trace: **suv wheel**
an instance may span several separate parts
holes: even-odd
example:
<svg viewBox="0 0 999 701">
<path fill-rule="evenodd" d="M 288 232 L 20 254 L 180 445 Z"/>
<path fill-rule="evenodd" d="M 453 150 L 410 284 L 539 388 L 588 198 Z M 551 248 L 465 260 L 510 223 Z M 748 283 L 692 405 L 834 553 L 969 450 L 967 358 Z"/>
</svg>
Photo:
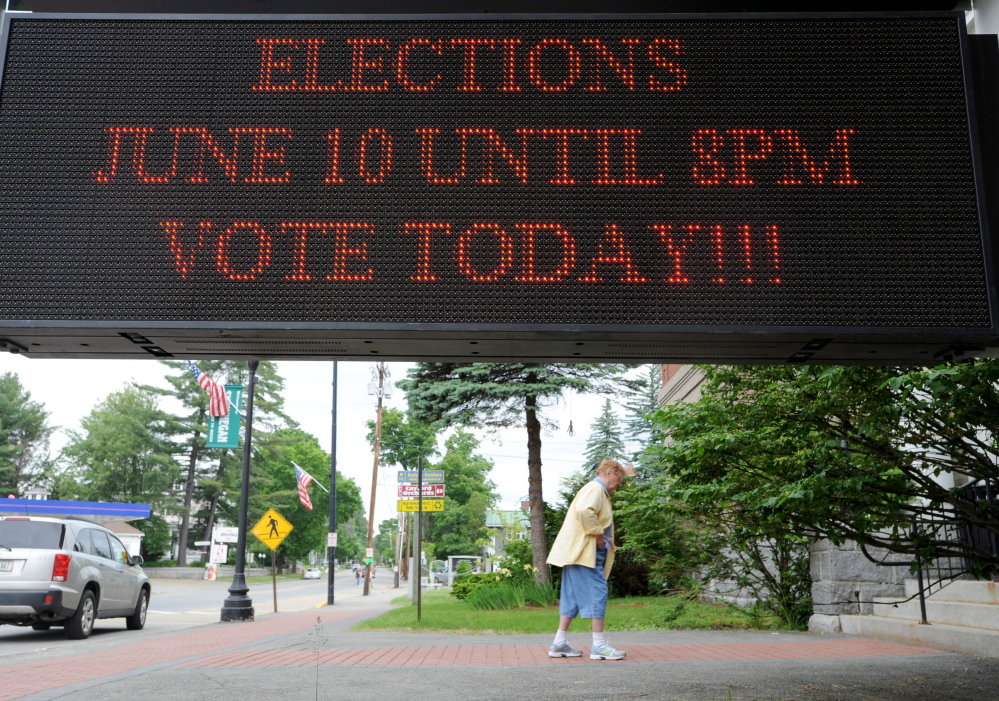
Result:
<svg viewBox="0 0 999 701">
<path fill-rule="evenodd" d="M 149 591 L 145 588 L 141 589 L 139 599 L 135 610 L 131 615 L 126 618 L 126 625 L 128 630 L 140 630 L 144 627 L 148 607 L 149 597 Z"/>
<path fill-rule="evenodd" d="M 83 592 L 77 611 L 65 622 L 65 634 L 68 639 L 86 639 L 92 632 L 96 616 L 96 599 L 92 591 L 88 590 Z"/>
</svg>

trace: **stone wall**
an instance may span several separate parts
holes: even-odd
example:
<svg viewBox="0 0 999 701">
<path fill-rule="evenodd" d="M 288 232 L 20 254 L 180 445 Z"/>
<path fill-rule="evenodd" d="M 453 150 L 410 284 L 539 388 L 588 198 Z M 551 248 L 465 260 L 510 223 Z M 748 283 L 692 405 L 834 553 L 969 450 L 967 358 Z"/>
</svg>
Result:
<svg viewBox="0 0 999 701">
<path fill-rule="evenodd" d="M 815 615 L 873 614 L 873 597 L 890 596 L 904 597 L 904 579 L 910 576 L 908 567 L 879 566 L 868 560 L 854 541 L 848 541 L 838 546 L 825 539 L 813 542 L 810 549 L 813 607 Z M 879 560 L 885 556 L 886 551 L 876 548 L 867 548 L 874 560 Z M 887 560 L 900 559 L 898 555 L 890 555 Z"/>
</svg>

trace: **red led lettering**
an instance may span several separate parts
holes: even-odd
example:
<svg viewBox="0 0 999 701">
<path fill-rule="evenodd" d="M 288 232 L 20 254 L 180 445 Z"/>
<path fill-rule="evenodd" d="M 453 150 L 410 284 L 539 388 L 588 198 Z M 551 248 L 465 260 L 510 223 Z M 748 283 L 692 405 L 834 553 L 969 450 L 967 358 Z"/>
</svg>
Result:
<svg viewBox="0 0 999 701">
<path fill-rule="evenodd" d="M 517 228 L 523 232 L 523 274 L 514 278 L 520 282 L 536 283 L 557 282 L 564 278 L 575 266 L 576 258 L 576 247 L 574 238 L 558 224 L 516 224 Z M 542 231 L 550 231 L 561 240 L 563 252 L 562 261 L 559 267 L 545 275 L 541 275 L 536 272 L 536 233 Z"/>
<path fill-rule="evenodd" d="M 481 282 L 493 282 L 507 273 L 514 261 L 514 241 L 498 224 L 476 223 L 467 231 L 459 237 L 456 246 L 456 258 L 459 271 L 474 281 Z M 473 236 L 482 231 L 492 232 L 498 238 L 499 252 L 499 262 L 496 268 L 488 274 L 481 274 L 473 268 L 470 258 L 470 247 Z"/>
<path fill-rule="evenodd" d="M 515 78 L 516 56 L 516 48 L 522 41 L 518 38 L 506 38 L 500 40 L 503 48 L 502 66 L 503 81 L 498 91 L 507 92 L 517 92 L 521 91 L 521 87 L 517 84 Z"/>
<path fill-rule="evenodd" d="M 659 179 L 653 178 L 644 179 L 637 176 L 637 136 L 641 134 L 641 130 L 631 129 L 597 129 L 590 132 L 596 135 L 599 143 L 599 154 L 600 172 L 598 178 L 592 182 L 599 185 L 656 185 L 660 183 L 663 175 L 659 174 Z M 623 178 L 612 178 L 611 171 L 610 144 L 611 136 L 622 136 L 623 146 Z"/>
<path fill-rule="evenodd" d="M 330 85 L 320 85 L 318 82 L 318 75 L 319 55 L 321 47 L 325 44 L 325 40 L 316 38 L 305 39 L 306 49 L 306 64 L 304 86 L 301 88 L 306 91 L 329 91 L 335 88 Z"/>
<path fill-rule="evenodd" d="M 179 134 L 175 134 L 175 139 L 172 166 L 163 176 L 152 176 L 146 171 L 145 164 L 147 140 L 149 134 L 155 130 L 149 127 L 110 127 L 105 129 L 110 135 L 107 164 L 105 169 L 92 172 L 93 179 L 98 182 L 109 182 L 114 179 L 117 173 L 120 154 L 122 134 L 133 134 L 132 162 L 135 174 L 140 182 L 149 183 L 167 183 L 171 177 L 176 176 L 179 146 Z"/>
<path fill-rule="evenodd" d="M 624 273 L 619 279 L 626 282 L 644 283 L 648 280 L 641 274 L 634 265 L 631 253 L 616 224 L 608 224 L 606 231 L 606 237 L 598 243 L 597 253 L 594 257 L 590 274 L 580 278 L 586 282 L 600 282 L 604 279 L 597 274 L 597 265 L 614 265 L 624 269 Z M 611 250 L 605 249 L 605 242 Z"/>
<path fill-rule="evenodd" d="M 371 47 L 391 48 L 389 42 L 382 38 L 349 38 L 345 40 L 352 48 L 351 71 L 351 82 L 345 85 L 340 80 L 339 84 L 341 88 L 348 91 L 363 92 L 380 92 L 389 90 L 389 83 L 387 78 L 377 84 L 365 84 L 365 72 L 369 71 L 381 73 L 383 69 L 383 56 L 372 57 L 366 56 L 366 48 Z"/>
<path fill-rule="evenodd" d="M 693 165 L 693 178 L 700 185 L 718 185 L 725 176 L 725 169 L 723 163 L 716 158 L 723 141 L 722 136 L 714 129 L 699 129 L 692 135 L 692 150 L 698 156 Z M 708 141 L 709 145 L 704 144 Z"/>
<path fill-rule="evenodd" d="M 672 261 L 672 273 L 666 278 L 666 282 L 683 284 L 689 283 L 689 279 L 684 272 L 683 266 L 688 244 L 692 238 L 689 230 L 682 242 L 676 241 L 673 234 L 673 225 L 667 225 L 657 224 L 650 227 L 657 232 L 661 240 L 666 247 L 668 254 Z"/>
<path fill-rule="evenodd" d="M 711 279 L 713 282 L 724 283 L 725 279 L 722 275 L 724 265 L 723 248 L 723 236 L 722 227 L 719 223 L 711 227 L 711 235 L 714 251 L 714 259 L 719 271 L 719 276 Z M 691 234 L 700 229 L 700 225 L 693 224 L 687 227 Z"/>
<path fill-rule="evenodd" d="M 570 176 L 569 167 L 569 157 L 570 151 L 569 140 L 573 135 L 587 139 L 587 130 L 583 129 L 518 129 L 517 133 L 523 135 L 526 143 L 527 136 L 535 135 L 545 139 L 551 137 L 557 140 L 558 153 L 557 157 L 558 167 L 556 177 L 552 179 L 550 183 L 561 185 L 575 185 L 577 181 Z"/>
<path fill-rule="evenodd" d="M 457 184 L 467 173 L 467 135 L 461 134 L 461 161 L 460 166 L 453 176 L 447 177 L 442 177 L 436 172 L 434 164 L 434 136 L 440 133 L 440 129 L 432 128 L 417 128 L 416 132 L 421 135 L 421 170 L 429 182 L 436 184 Z"/>
<path fill-rule="evenodd" d="M 744 224 L 739 227 L 740 252 L 746 271 L 746 276 L 741 281 L 752 284 L 753 280 L 751 276 L 752 266 L 751 243 L 750 232 L 751 230 L 749 224 Z"/>
<path fill-rule="evenodd" d="M 412 280 L 424 282 L 437 280 L 436 276 L 432 274 L 431 261 L 431 245 L 434 232 L 441 231 L 446 235 L 451 233 L 451 225 L 447 223 L 421 222 L 417 223 L 403 223 L 403 231 L 408 234 L 415 233 L 419 234 L 418 242 L 417 273 L 409 277 Z"/>
<path fill-rule="evenodd" d="M 369 128 L 366 133 L 362 135 L 359 147 L 359 172 L 361 176 L 367 183 L 372 184 L 382 183 L 391 170 L 392 164 L 392 137 L 386 130 L 378 128 Z M 373 175 L 368 165 L 367 151 L 370 138 L 375 136 L 379 137 L 378 173 Z"/>
<path fill-rule="evenodd" d="M 224 232 L 219 234 L 217 242 L 216 261 L 217 269 L 230 280 L 252 280 L 257 275 L 263 273 L 270 263 L 272 244 L 271 236 L 256 222 L 235 222 Z M 246 228 L 256 235 L 258 242 L 258 257 L 257 264 L 247 273 L 237 273 L 230 266 L 229 252 L 233 237 Z M 201 230 L 202 236 L 211 232 L 212 222 L 201 222 Z"/>
<path fill-rule="evenodd" d="M 327 280 L 338 281 L 365 281 L 373 279 L 373 269 L 368 268 L 364 274 L 354 274 L 348 273 L 347 266 L 351 258 L 357 257 L 363 260 L 367 260 L 367 242 L 361 242 L 354 246 L 349 245 L 349 236 L 352 230 L 363 230 L 373 236 L 375 232 L 373 227 L 367 223 L 346 222 L 344 223 L 324 224 L 323 232 L 326 233 L 326 228 L 331 229 L 335 232 L 333 274 L 325 276 Z"/>
<path fill-rule="evenodd" d="M 540 90 L 544 92 L 562 92 L 568 90 L 579 78 L 581 71 L 581 57 L 579 51 L 564 38 L 546 38 L 531 49 L 528 55 L 528 76 L 531 83 Z M 562 83 L 553 85 L 545 81 L 540 68 L 540 61 L 543 51 L 553 47 L 560 48 L 566 52 L 568 65 L 567 75 Z"/>
<path fill-rule="evenodd" d="M 600 62 L 602 61 L 617 73 L 624 85 L 630 90 L 634 90 L 635 85 L 634 72 L 634 47 L 642 41 L 636 38 L 626 38 L 621 40 L 627 53 L 627 64 L 622 64 L 599 38 L 582 38 L 581 42 L 592 49 L 597 60 L 594 64 L 593 83 L 586 88 L 587 91 L 602 92 L 607 89 L 601 82 L 601 75 Z"/>
<path fill-rule="evenodd" d="M 277 47 L 287 47 L 296 48 L 298 44 L 296 40 L 288 38 L 265 38 L 255 40 L 261 47 L 261 57 L 260 80 L 257 85 L 252 86 L 253 91 L 288 91 L 296 89 L 296 82 L 293 78 L 288 84 L 281 84 L 275 85 L 272 81 L 274 70 L 290 74 L 292 69 L 292 59 L 290 54 L 276 60 L 274 54 Z"/>
<path fill-rule="evenodd" d="M 769 258 L 774 270 L 774 277 L 769 281 L 777 284 L 781 283 L 780 270 L 780 257 L 779 250 L 778 229 L 776 224 L 766 226 L 766 230 Z"/>
<path fill-rule="evenodd" d="M 849 137 L 856 132 L 852 129 L 837 129 L 830 145 L 828 157 L 820 167 L 810 157 L 796 130 L 782 129 L 776 132 L 783 146 L 784 160 L 784 176 L 776 182 L 781 185 L 802 185 L 802 180 L 795 174 L 799 171 L 798 164 L 809 175 L 811 184 L 822 184 L 832 168 L 834 162 L 838 161 L 840 176 L 831 184 L 840 185 L 859 185 L 860 181 L 853 177 L 850 170 Z"/>
<path fill-rule="evenodd" d="M 240 134 L 251 134 L 254 138 L 252 157 L 251 173 L 249 177 L 244 178 L 244 182 L 267 184 L 290 182 L 290 172 L 286 171 L 280 176 L 266 176 L 264 171 L 268 161 L 276 161 L 280 164 L 284 164 L 285 146 L 278 147 L 274 150 L 267 150 L 267 138 L 271 135 L 278 135 L 284 138 L 291 139 L 292 134 L 290 129 L 275 127 L 239 127 L 228 130 L 234 134 L 234 160 Z"/>
<path fill-rule="evenodd" d="M 310 223 L 291 223 L 285 222 L 280 225 L 282 232 L 295 231 L 293 247 L 293 273 L 285 275 L 286 279 L 301 281 L 311 280 L 312 276 L 306 272 L 306 260 L 307 236 L 310 229 L 321 228 L 325 234 L 324 224 Z"/>
<path fill-rule="evenodd" d="M 398 51 L 396 59 L 396 72 L 399 83 L 405 90 L 415 92 L 431 92 L 443 77 L 438 73 L 435 78 L 426 84 L 419 84 L 412 81 L 409 72 L 409 57 L 412 50 L 417 47 L 426 47 L 436 52 L 439 56 L 443 56 L 442 46 L 440 42 L 434 42 L 425 38 L 416 38 L 402 44 Z"/>
<path fill-rule="evenodd" d="M 657 67 L 672 75 L 672 82 L 662 82 L 652 73 L 649 77 L 649 86 L 651 91 L 662 91 L 669 92 L 681 90 L 688 83 L 688 76 L 686 71 L 669 57 L 664 57 L 660 52 L 661 47 L 665 47 L 674 56 L 679 56 L 684 53 L 682 41 L 674 39 L 658 38 L 649 43 L 648 52 L 650 61 Z"/>
<path fill-rule="evenodd" d="M 204 183 L 209 181 L 203 174 L 205 158 L 209 150 L 224 172 L 232 182 L 236 182 L 237 178 L 238 134 L 234 135 L 233 152 L 231 158 L 215 139 L 213 135 L 204 128 L 198 127 L 178 127 L 170 130 L 179 136 L 183 134 L 190 134 L 196 136 L 198 140 L 198 145 L 192 173 L 186 180 L 192 183 Z"/>
<path fill-rule="evenodd" d="M 490 49 L 495 49 L 495 40 L 479 38 L 452 38 L 450 44 L 452 49 L 463 49 L 463 82 L 457 87 L 457 91 L 468 92 L 481 92 L 484 88 L 476 83 L 476 49 L 482 45 Z"/>
<path fill-rule="evenodd" d="M 483 137 L 483 175 L 477 182 L 484 184 L 497 184 L 501 182 L 494 175 L 494 160 L 497 153 L 507 162 L 516 175 L 522 182 L 526 183 L 528 178 L 527 161 L 527 136 L 523 136 L 523 145 L 522 154 L 519 159 L 508 147 L 505 141 L 491 128 L 484 128 L 480 129 L 460 129 L 456 130 L 462 137 L 464 145 L 468 135 L 478 135 Z"/>
<path fill-rule="evenodd" d="M 345 180 L 339 175 L 340 153 L 340 129 L 336 128 L 326 134 L 327 144 L 328 161 L 327 174 L 325 180 L 326 184 L 342 184 Z"/>
<path fill-rule="evenodd" d="M 731 137 L 734 153 L 734 172 L 728 183 L 735 185 L 754 185 L 755 181 L 749 177 L 747 167 L 748 161 L 765 160 L 772 151 L 772 141 L 765 131 L 761 129 L 733 129 L 726 132 Z M 756 141 L 756 150 L 748 151 L 746 143 L 748 137 Z"/>
<path fill-rule="evenodd" d="M 180 232 L 185 223 L 176 221 L 159 222 L 167 238 L 170 251 L 174 258 L 176 271 L 181 274 L 181 278 L 186 278 L 188 273 L 193 271 L 195 263 L 196 253 L 203 245 L 203 235 L 199 235 L 197 248 L 191 248 L 189 252 L 185 251 Z M 202 230 L 205 224 L 202 223 Z"/>
</svg>

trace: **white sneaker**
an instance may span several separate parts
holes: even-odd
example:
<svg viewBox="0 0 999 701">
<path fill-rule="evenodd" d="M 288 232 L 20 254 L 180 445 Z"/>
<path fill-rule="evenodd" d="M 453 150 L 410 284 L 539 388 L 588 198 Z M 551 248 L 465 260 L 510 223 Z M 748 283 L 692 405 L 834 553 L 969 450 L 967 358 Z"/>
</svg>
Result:
<svg viewBox="0 0 999 701">
<path fill-rule="evenodd" d="M 618 660 L 622 659 L 626 656 L 626 652 L 613 648 L 609 643 L 605 642 L 600 645 L 594 645 L 591 647 L 590 660 Z"/>
<path fill-rule="evenodd" d="M 581 650 L 573 648 L 567 643 L 557 647 L 554 643 L 551 644 L 548 652 L 548 656 L 554 658 L 580 657 L 582 654 Z"/>
</svg>

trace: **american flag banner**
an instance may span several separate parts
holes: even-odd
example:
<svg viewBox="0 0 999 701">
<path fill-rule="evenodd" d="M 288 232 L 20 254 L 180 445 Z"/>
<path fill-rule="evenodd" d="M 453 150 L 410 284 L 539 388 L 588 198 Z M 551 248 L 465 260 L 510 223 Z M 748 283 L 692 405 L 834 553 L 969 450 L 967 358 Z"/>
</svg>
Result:
<svg viewBox="0 0 999 701">
<path fill-rule="evenodd" d="M 215 382 L 198 368 L 192 361 L 187 361 L 193 375 L 198 383 L 209 396 L 209 414 L 213 417 L 218 417 L 225 416 L 229 413 L 224 386 Z"/>
<path fill-rule="evenodd" d="M 308 493 L 308 486 L 313 481 L 313 477 L 296 464 L 292 463 L 295 468 L 299 495 L 302 505 L 311 511 L 313 507 L 311 500 Z"/>
</svg>

